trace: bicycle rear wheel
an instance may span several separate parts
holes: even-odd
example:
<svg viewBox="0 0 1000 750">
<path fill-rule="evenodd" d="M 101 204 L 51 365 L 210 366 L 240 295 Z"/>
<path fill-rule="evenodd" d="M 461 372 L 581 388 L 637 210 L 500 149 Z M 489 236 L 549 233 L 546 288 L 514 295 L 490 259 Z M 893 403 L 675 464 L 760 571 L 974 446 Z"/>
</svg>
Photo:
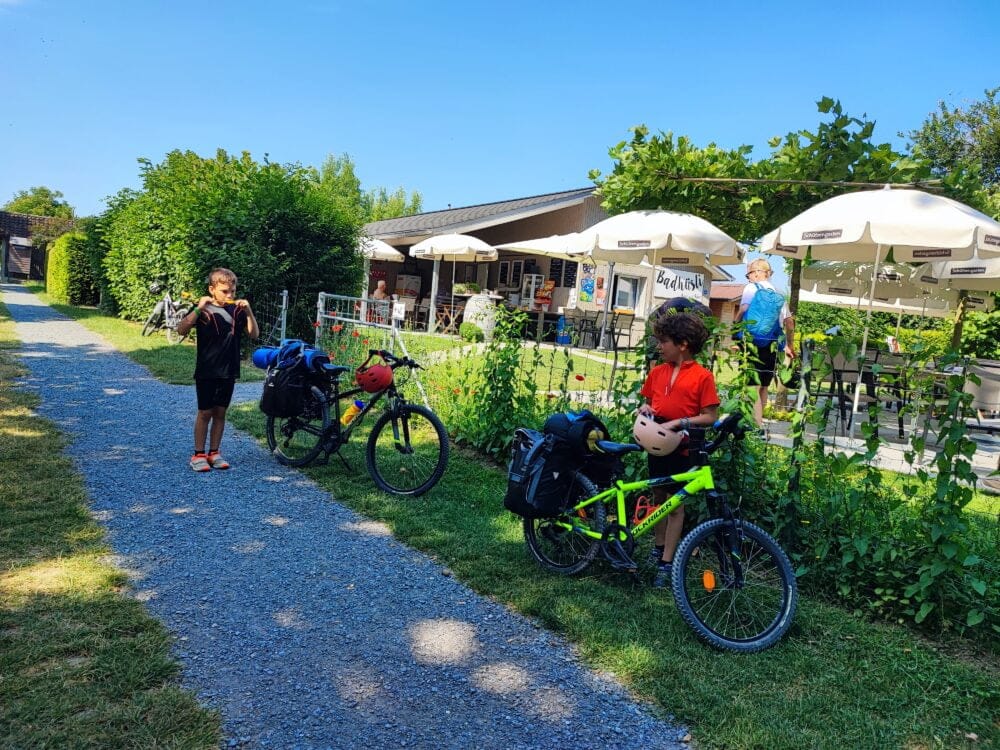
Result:
<svg viewBox="0 0 1000 750">
<path fill-rule="evenodd" d="M 677 605 L 684 620 L 705 641 L 717 648 L 746 653 L 760 651 L 774 645 L 790 627 L 797 605 L 797 584 L 790 561 L 778 544 L 769 534 L 753 524 L 740 521 L 734 526 L 722 519 L 713 519 L 699 525 L 681 541 L 675 556 L 672 575 L 672 588 Z"/>
<path fill-rule="evenodd" d="M 576 511 L 571 511 L 554 518 L 524 519 L 523 530 L 527 546 L 535 560 L 543 567 L 551 571 L 566 575 L 573 575 L 585 569 L 595 557 L 600 547 L 600 540 L 584 535 L 582 531 L 601 533 L 604 527 L 606 512 L 604 504 L 598 502 Z M 570 494 L 568 503 L 572 506 L 598 493 L 598 488 L 585 476 L 576 472 Z"/>
<path fill-rule="evenodd" d="M 385 492 L 407 496 L 419 496 L 433 487 L 442 477 L 446 467 L 449 453 L 448 435 L 439 418 L 427 408 L 413 404 L 403 404 L 392 410 L 386 411 L 376 421 L 369 436 L 366 451 L 367 469 L 377 486 Z"/>
<path fill-rule="evenodd" d="M 164 303 L 160 300 L 146 319 L 141 332 L 141 336 L 148 336 L 160 327 Z"/>
<path fill-rule="evenodd" d="M 181 335 L 177 330 L 177 326 L 183 318 L 191 311 L 187 309 L 176 309 L 168 312 L 165 320 L 166 336 L 169 343 L 173 344 L 177 344 L 181 342 L 186 338 L 187 334 Z"/>
<path fill-rule="evenodd" d="M 325 401 L 321 401 L 311 392 L 306 392 L 303 413 L 298 416 L 285 418 L 268 416 L 266 424 L 266 434 L 268 446 L 277 460 L 282 464 L 295 467 L 303 466 L 314 460 L 323 448 L 326 432 L 331 423 L 328 405 Z"/>
</svg>

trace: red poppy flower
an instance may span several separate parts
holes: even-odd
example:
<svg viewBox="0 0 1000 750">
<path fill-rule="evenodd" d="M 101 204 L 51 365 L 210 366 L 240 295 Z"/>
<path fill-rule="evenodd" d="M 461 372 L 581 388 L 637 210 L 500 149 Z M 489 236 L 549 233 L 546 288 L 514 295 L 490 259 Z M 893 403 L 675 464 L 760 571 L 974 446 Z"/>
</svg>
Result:
<svg viewBox="0 0 1000 750">
<path fill-rule="evenodd" d="M 317 321 L 313 323 L 313 327 L 316 328 L 320 327 L 320 325 L 321 325 L 319 321 Z"/>
<path fill-rule="evenodd" d="M 365 338 L 367 339 L 363 339 L 363 344 L 368 345 L 369 343 L 369 339 Z"/>
<path fill-rule="evenodd" d="M 454 388 L 453 391 L 454 394 L 460 394 L 461 392 L 459 388 Z"/>
<path fill-rule="evenodd" d="M 585 376 L 580 374 L 576 374 L 578 375 L 575 375 L 575 379 L 579 381 L 583 381 L 585 380 Z"/>
<path fill-rule="evenodd" d="M 352 331 L 352 336 L 354 337 L 358 337 L 360 336 L 360 332 L 356 330 Z"/>
<path fill-rule="evenodd" d="M 331 329 L 333 332 L 338 333 L 342 331 L 343 330 L 343 326 L 342 324 L 338 324 L 333 326 L 332 325 Z"/>
</svg>

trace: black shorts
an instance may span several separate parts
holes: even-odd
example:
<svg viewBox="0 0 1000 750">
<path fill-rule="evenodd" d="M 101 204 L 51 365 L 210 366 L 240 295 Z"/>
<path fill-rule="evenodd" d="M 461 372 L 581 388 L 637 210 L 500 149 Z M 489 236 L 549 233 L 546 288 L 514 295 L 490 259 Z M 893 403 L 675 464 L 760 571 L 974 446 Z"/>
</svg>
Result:
<svg viewBox="0 0 1000 750">
<path fill-rule="evenodd" d="M 769 387 L 774 377 L 776 368 L 778 343 L 770 343 L 765 345 L 753 345 L 759 362 L 753 362 L 752 365 L 757 374 L 760 386 L 765 387 Z"/>
<path fill-rule="evenodd" d="M 217 407 L 222 407 L 226 408 L 230 405 L 235 384 L 235 378 L 208 378 L 195 380 L 198 408 L 200 410 L 210 410 Z"/>
<path fill-rule="evenodd" d="M 665 456 L 647 455 L 648 473 L 649 478 L 669 476 L 684 472 L 690 469 L 692 465 L 692 458 L 683 443 L 675 452 Z"/>
</svg>

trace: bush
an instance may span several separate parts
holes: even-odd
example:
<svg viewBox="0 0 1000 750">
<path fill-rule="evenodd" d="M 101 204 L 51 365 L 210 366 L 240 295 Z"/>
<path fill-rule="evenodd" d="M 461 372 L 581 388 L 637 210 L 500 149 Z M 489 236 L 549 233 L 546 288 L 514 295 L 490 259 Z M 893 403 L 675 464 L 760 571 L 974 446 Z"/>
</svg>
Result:
<svg viewBox="0 0 1000 750">
<path fill-rule="evenodd" d="M 459 329 L 459 335 L 462 340 L 477 343 L 483 342 L 486 339 L 484 333 L 480 327 L 473 323 L 469 322 L 462 322 Z"/>
<path fill-rule="evenodd" d="M 143 191 L 123 191 L 113 198 L 101 223 L 109 251 L 103 261 L 110 293 L 116 298 L 122 317 L 141 320 L 156 301 L 148 291 L 149 282 L 161 278 L 172 292 L 204 293 L 208 271 L 217 266 L 230 267 L 239 277 L 240 292 L 253 302 L 255 295 L 287 288 L 293 317 L 288 323 L 289 332 L 309 331 L 319 291 L 353 294 L 360 280 L 361 261 L 355 249 L 358 228 L 353 217 L 319 189 L 310 171 L 297 165 L 258 164 L 246 153 L 233 158 L 220 149 L 212 160 L 190 152 L 172 151 L 160 165 L 142 159 Z"/>
<path fill-rule="evenodd" d="M 87 254 L 88 238 L 83 234 L 78 232 L 62 234 L 53 244 L 49 251 L 46 270 L 46 290 L 55 300 L 72 305 L 95 305 L 99 299 L 98 285 L 93 275 Z"/>
</svg>

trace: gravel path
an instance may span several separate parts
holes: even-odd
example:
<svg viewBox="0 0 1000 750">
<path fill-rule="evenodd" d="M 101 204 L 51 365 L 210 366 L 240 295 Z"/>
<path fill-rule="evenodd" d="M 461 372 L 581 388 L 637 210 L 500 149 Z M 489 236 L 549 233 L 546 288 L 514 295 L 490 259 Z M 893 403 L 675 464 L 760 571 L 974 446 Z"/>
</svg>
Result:
<svg viewBox="0 0 1000 750">
<path fill-rule="evenodd" d="M 3 285 L 3 300 L 17 324 L 23 362 L 31 369 L 25 382 L 42 396 L 41 413 L 61 426 L 72 442 L 68 451 L 85 477 L 94 512 L 107 529 L 120 565 L 131 573 L 134 595 L 177 636 L 175 653 L 183 666 L 183 684 L 224 716 L 225 746 L 270 748 L 397 747 L 444 748 L 680 748 L 685 729 L 656 719 L 611 679 L 586 670 L 567 643 L 441 573 L 443 568 L 393 539 L 385 528 L 346 509 L 298 472 L 281 467 L 249 437 L 229 427 L 223 446 L 234 470 L 196 475 L 187 467 L 194 409 L 193 387 L 164 385 L 81 325 L 62 316 L 19 287 Z M 257 383 L 239 388 L 239 394 L 256 399 Z"/>
</svg>

